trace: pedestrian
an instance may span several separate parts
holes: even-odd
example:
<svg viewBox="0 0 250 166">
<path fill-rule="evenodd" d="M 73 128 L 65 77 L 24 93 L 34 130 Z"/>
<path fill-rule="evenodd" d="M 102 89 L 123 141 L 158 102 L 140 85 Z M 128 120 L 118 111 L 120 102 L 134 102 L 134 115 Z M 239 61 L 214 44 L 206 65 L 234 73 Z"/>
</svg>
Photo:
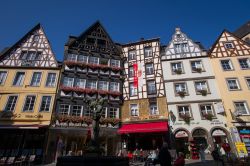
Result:
<svg viewBox="0 0 250 166">
<path fill-rule="evenodd" d="M 172 159 L 170 154 L 168 150 L 168 147 L 166 142 L 164 142 L 162 147 L 159 152 L 159 162 L 161 166 L 171 166 L 171 163 Z"/>
<path fill-rule="evenodd" d="M 174 166 L 184 166 L 185 164 L 185 162 L 184 153 L 180 152 L 179 151 L 178 156 L 174 163 Z"/>
<path fill-rule="evenodd" d="M 219 149 L 216 147 L 215 147 L 211 154 L 213 158 L 216 162 L 221 162 L 222 164 L 222 166 L 224 166 L 224 161 L 221 157 L 219 153 Z"/>
<path fill-rule="evenodd" d="M 204 162 L 205 162 L 205 147 L 202 143 L 199 150 L 201 161 Z"/>
</svg>

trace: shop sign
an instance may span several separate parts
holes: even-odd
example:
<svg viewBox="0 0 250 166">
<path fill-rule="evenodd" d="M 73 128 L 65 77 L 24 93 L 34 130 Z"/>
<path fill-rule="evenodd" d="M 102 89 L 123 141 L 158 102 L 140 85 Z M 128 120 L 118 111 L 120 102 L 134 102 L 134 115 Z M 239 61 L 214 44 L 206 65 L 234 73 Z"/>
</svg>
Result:
<svg viewBox="0 0 250 166">
<path fill-rule="evenodd" d="M 25 118 L 43 118 L 43 115 L 39 114 L 35 115 L 31 115 L 27 114 L 29 115 L 25 115 Z"/>
<path fill-rule="evenodd" d="M 188 137 L 188 135 L 185 131 L 181 130 L 182 131 L 178 131 L 175 135 L 175 138 L 179 138 Z"/>
<path fill-rule="evenodd" d="M 13 112 L 7 111 L 3 111 L 1 112 L 0 113 L 0 118 L 8 118 L 13 119 L 22 117 L 21 116 L 21 114 L 14 114 Z"/>
<path fill-rule="evenodd" d="M 213 131 L 212 136 L 226 136 L 226 135 L 224 131 L 220 129 L 217 129 Z"/>
<path fill-rule="evenodd" d="M 187 125 L 184 121 L 183 123 L 181 122 L 177 122 L 173 125 Z M 200 122 L 190 122 L 189 126 L 190 125 L 200 124 L 198 123 Z"/>
<path fill-rule="evenodd" d="M 230 129 L 233 142 L 241 142 L 240 136 L 238 131 L 237 128 L 233 127 L 230 128 Z"/>
<path fill-rule="evenodd" d="M 243 157 L 248 156 L 248 153 L 246 148 L 245 143 L 239 142 L 237 142 L 235 143 L 236 147 L 239 157 Z"/>
<path fill-rule="evenodd" d="M 52 127 L 74 127 L 78 128 L 85 127 L 90 127 L 93 125 L 91 124 L 87 125 L 86 123 L 79 123 L 65 122 L 59 122 L 57 119 L 56 123 L 52 124 Z M 103 125 L 100 125 L 100 127 L 116 128 L 118 128 L 118 124 L 114 126 L 113 126 L 110 124 L 106 125 L 107 124 Z"/>
<path fill-rule="evenodd" d="M 250 134 L 250 130 L 246 129 L 242 129 L 244 130 L 239 130 L 240 132 L 240 134 Z"/>
<path fill-rule="evenodd" d="M 218 120 L 213 120 L 211 123 L 211 125 L 220 125 L 224 123 Z"/>
</svg>

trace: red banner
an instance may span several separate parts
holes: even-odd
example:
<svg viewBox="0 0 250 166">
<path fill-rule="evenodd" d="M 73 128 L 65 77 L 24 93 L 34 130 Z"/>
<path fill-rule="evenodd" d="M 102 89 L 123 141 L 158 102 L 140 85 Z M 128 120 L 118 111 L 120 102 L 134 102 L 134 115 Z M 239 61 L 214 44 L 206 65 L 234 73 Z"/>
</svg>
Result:
<svg viewBox="0 0 250 166">
<path fill-rule="evenodd" d="M 138 69 L 138 64 L 133 64 L 134 76 L 134 84 L 133 82 L 134 87 L 138 87 L 138 75 L 137 77 Z"/>
</svg>

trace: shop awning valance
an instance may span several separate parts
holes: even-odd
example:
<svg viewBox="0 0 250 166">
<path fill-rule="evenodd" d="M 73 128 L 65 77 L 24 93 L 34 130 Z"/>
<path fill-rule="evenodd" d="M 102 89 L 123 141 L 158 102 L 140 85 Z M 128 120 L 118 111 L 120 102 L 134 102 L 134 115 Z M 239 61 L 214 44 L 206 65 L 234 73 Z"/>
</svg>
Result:
<svg viewBox="0 0 250 166">
<path fill-rule="evenodd" d="M 136 133 L 143 133 L 160 132 L 167 132 L 168 130 L 168 123 L 166 122 L 149 122 L 151 123 L 146 123 L 130 124 L 126 124 L 122 125 L 122 126 L 118 131 L 119 134 Z"/>
</svg>

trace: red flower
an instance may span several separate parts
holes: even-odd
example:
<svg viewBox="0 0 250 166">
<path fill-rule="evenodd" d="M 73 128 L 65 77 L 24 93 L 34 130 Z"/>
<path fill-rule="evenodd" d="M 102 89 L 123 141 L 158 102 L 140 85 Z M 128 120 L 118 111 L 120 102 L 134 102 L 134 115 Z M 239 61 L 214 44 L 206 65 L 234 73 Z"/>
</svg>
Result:
<svg viewBox="0 0 250 166">
<path fill-rule="evenodd" d="M 70 87 L 62 85 L 60 87 L 61 90 L 66 91 L 71 91 L 75 88 L 71 87 Z"/>
<path fill-rule="evenodd" d="M 109 94 L 115 96 L 120 96 L 122 94 L 120 92 L 114 91 L 109 91 Z"/>
</svg>

